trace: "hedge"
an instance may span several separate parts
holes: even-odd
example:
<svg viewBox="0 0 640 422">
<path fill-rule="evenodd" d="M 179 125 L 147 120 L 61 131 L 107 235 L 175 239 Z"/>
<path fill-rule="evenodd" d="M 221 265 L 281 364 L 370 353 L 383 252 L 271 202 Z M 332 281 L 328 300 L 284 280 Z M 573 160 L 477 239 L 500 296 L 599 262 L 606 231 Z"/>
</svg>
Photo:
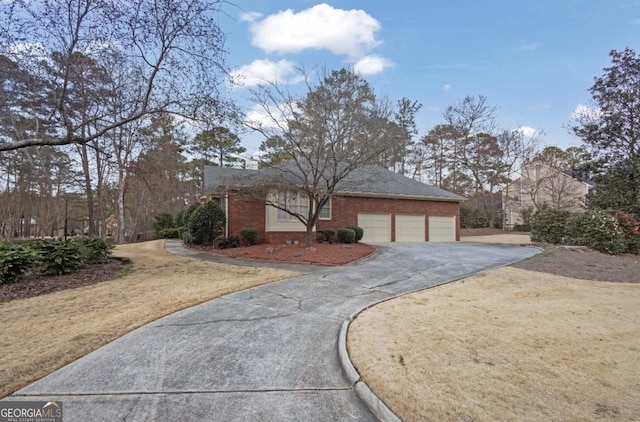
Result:
<svg viewBox="0 0 640 422">
<path fill-rule="evenodd" d="M 640 249 L 640 225 L 633 215 L 618 211 L 593 209 L 582 212 L 574 213 L 547 209 L 539 211 L 534 215 L 531 236 L 533 241 L 561 244 L 586 246 L 596 250 L 612 254 L 629 253 L 638 253 Z"/>
<path fill-rule="evenodd" d="M 338 241 L 341 243 L 354 243 L 356 239 L 356 231 L 351 228 L 345 228 L 338 229 L 337 233 Z"/>
</svg>

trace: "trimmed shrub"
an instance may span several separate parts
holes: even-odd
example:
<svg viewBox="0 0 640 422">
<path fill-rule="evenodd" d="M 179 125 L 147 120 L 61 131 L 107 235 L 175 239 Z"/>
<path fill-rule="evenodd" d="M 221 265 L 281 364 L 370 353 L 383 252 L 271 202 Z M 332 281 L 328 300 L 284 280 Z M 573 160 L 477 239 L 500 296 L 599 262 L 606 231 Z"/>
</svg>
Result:
<svg viewBox="0 0 640 422">
<path fill-rule="evenodd" d="M 181 238 L 183 242 L 189 244 L 193 243 L 193 238 L 188 230 L 186 230 L 181 234 Z"/>
<path fill-rule="evenodd" d="M 182 238 L 182 234 L 186 231 L 186 227 L 174 227 L 170 228 L 164 229 L 159 232 L 159 236 L 162 238 L 169 239 Z"/>
<path fill-rule="evenodd" d="M 39 253 L 27 245 L 8 244 L 0 244 L 0 284 L 5 283 L 12 283 L 21 280 L 27 272 L 36 266 L 39 260 Z"/>
<path fill-rule="evenodd" d="M 336 240 L 334 236 L 335 236 L 335 230 L 329 229 L 325 230 L 324 230 L 317 232 L 317 242 L 322 243 L 332 243 Z"/>
<path fill-rule="evenodd" d="M 242 228 L 240 232 L 240 236 L 242 240 L 242 244 L 245 245 L 253 245 L 257 244 L 258 240 L 258 230 L 254 228 L 250 227 L 245 227 L 247 228 Z"/>
<path fill-rule="evenodd" d="M 530 232 L 531 230 L 531 225 L 525 224 L 518 224 L 514 225 L 514 231 L 521 232 Z"/>
<path fill-rule="evenodd" d="M 533 223 L 531 229 L 531 240 L 537 242 L 544 242 L 556 244 L 563 242 L 565 237 L 565 227 L 568 219 L 572 214 L 568 211 L 562 211 L 550 209 L 544 209 L 536 212 L 533 217 Z"/>
<path fill-rule="evenodd" d="M 236 248 L 240 246 L 240 237 L 236 236 L 228 236 L 230 237 L 218 236 L 213 242 L 213 246 L 217 249 L 223 249 Z"/>
<path fill-rule="evenodd" d="M 90 264 L 99 263 L 105 263 L 109 261 L 114 246 L 108 244 L 103 238 L 97 237 L 93 237 L 82 240 L 82 243 L 85 249 L 86 262 Z"/>
<path fill-rule="evenodd" d="M 200 207 L 201 203 L 197 203 L 190 205 L 187 209 L 180 212 L 176 218 L 176 225 L 178 226 L 182 226 L 187 227 L 188 225 L 189 220 L 194 211 Z"/>
<path fill-rule="evenodd" d="M 625 236 L 626 250 L 627 252 L 636 254 L 640 253 L 640 224 L 633 214 L 631 214 L 621 211 L 615 211 L 614 216 L 617 220 L 619 225 Z"/>
<path fill-rule="evenodd" d="M 534 224 L 531 231 L 532 240 L 553 243 L 586 246 L 595 250 L 612 254 L 618 254 L 628 252 L 637 253 L 640 249 L 640 225 L 633 216 L 625 213 L 595 209 L 577 213 L 571 213 L 566 211 L 548 210 L 539 211 L 534 216 Z"/>
<path fill-rule="evenodd" d="M 356 243 L 363 239 L 364 232 L 363 228 L 360 227 L 356 225 L 346 227 L 355 231 L 356 235 L 355 237 L 355 241 Z"/>
<path fill-rule="evenodd" d="M 566 243 L 577 245 L 587 246 L 593 249 L 612 254 L 619 254 L 627 251 L 627 244 L 624 231 L 620 226 L 616 217 L 610 212 L 599 210 L 589 210 L 582 213 L 575 213 L 568 219 L 566 227 Z"/>
<path fill-rule="evenodd" d="M 39 248 L 41 255 L 42 272 L 46 275 L 58 275 L 70 273 L 84 265 L 86 261 L 85 249 L 81 242 L 57 239 L 51 239 L 42 242 Z"/>
<path fill-rule="evenodd" d="M 356 231 L 350 228 L 342 228 L 337 231 L 338 242 L 343 243 L 354 243 L 356 238 Z"/>
<path fill-rule="evenodd" d="M 191 235 L 193 243 L 198 245 L 203 244 L 213 244 L 213 240 L 224 232 L 224 226 L 226 219 L 225 215 L 222 209 L 212 201 L 207 201 L 199 206 L 190 216 L 187 226 L 187 229 Z"/>
</svg>

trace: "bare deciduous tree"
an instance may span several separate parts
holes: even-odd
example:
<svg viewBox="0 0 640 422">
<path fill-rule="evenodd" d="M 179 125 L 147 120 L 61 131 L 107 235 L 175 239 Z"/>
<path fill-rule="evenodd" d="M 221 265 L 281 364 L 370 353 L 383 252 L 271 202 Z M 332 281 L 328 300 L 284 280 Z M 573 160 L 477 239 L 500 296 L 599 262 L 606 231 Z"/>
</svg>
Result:
<svg viewBox="0 0 640 422">
<path fill-rule="evenodd" d="M 391 146 L 389 139 L 391 109 L 388 102 L 378 99 L 368 82 L 347 68 L 322 74 L 318 85 L 312 85 L 307 78 L 307 91 L 305 97 L 297 98 L 281 86 L 270 84 L 254 92 L 254 99 L 261 107 L 267 117 L 262 124 L 248 123 L 262 133 L 271 148 L 281 156 L 291 157 L 289 161 L 280 164 L 262 163 L 271 169 L 272 178 L 262 181 L 260 191 L 252 192 L 253 196 L 299 220 L 306 228 L 306 245 L 311 246 L 313 229 L 322 210 L 338 187 L 345 188 L 341 185 L 354 170 L 367 164 L 376 162 Z"/>
<path fill-rule="evenodd" d="M 56 128 L 52 134 L 32 132 L 32 136 L 20 138 L 4 138 L 0 143 L 0 152 L 38 145 L 86 144 L 122 126 L 158 112 L 170 112 L 192 117 L 203 111 L 222 113 L 220 109 L 227 105 L 220 98 L 219 90 L 224 74 L 224 35 L 215 20 L 225 0 L 157 0 L 125 2 L 88 0 L 44 0 L 40 1 L 15 1 L 0 13 L 0 27 L 7 29 L 0 32 L 0 55 L 27 74 L 44 82 L 39 106 L 47 109 L 49 113 L 36 113 L 33 104 L 27 104 L 19 110 L 3 110 L 3 112 L 32 117 L 33 125 L 45 124 Z M 128 92 L 127 101 L 118 114 L 112 113 L 107 104 L 93 110 L 90 115 L 78 116 L 75 92 L 83 74 L 79 70 L 89 58 L 95 66 L 108 72 L 108 76 Z M 90 133 L 86 131 L 87 124 L 95 129 Z"/>
</svg>

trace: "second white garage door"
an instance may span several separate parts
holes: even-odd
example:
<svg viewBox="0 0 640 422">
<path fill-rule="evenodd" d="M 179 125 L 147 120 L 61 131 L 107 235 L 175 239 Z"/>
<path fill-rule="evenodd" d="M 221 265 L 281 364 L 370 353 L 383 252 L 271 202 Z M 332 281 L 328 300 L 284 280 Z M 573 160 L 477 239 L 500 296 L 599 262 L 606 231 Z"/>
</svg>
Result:
<svg viewBox="0 0 640 422">
<path fill-rule="evenodd" d="M 452 242 L 456 241 L 456 216 L 429 216 L 429 242 Z"/>
<path fill-rule="evenodd" d="M 395 216 L 395 237 L 397 242 L 425 242 L 425 215 L 409 215 L 399 214 Z"/>
<path fill-rule="evenodd" d="M 391 242 L 391 215 L 384 213 L 360 213 L 358 216 L 358 226 L 362 227 L 364 232 L 362 242 L 366 243 L 387 242 Z"/>
</svg>

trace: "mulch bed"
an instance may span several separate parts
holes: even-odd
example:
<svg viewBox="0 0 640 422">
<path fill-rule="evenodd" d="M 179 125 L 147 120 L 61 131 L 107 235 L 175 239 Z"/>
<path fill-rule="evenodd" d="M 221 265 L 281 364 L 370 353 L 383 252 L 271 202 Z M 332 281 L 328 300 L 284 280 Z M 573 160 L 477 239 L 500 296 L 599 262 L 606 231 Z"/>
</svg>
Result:
<svg viewBox="0 0 640 422">
<path fill-rule="evenodd" d="M 640 283 L 640 255 L 624 254 L 615 256 L 586 248 L 576 247 L 569 247 L 544 243 L 535 243 L 534 245 L 544 249 L 543 253 L 513 265 L 514 267 L 585 280 Z M 461 228 L 460 232 L 461 236 L 477 236 L 501 234 L 524 234 L 520 232 L 489 228 L 471 229 Z"/>
<path fill-rule="evenodd" d="M 545 249 L 542 253 L 513 265 L 514 267 L 585 280 L 640 283 L 640 255 L 626 254 L 615 256 L 586 248 L 577 247 L 568 247 L 543 243 L 538 243 L 534 245 Z"/>
<path fill-rule="evenodd" d="M 344 244 L 314 243 L 310 249 L 301 244 L 261 244 L 229 249 L 214 249 L 214 247 L 189 245 L 190 248 L 203 252 L 218 255 L 237 258 L 276 262 L 282 262 L 302 264 L 333 265 L 344 265 L 372 255 L 376 249 L 372 246 L 360 243 L 350 244 Z"/>
<path fill-rule="evenodd" d="M 51 276 L 42 275 L 39 271 L 35 270 L 29 274 L 22 280 L 18 282 L 7 284 L 0 284 L 0 303 L 3 303 L 18 299 L 23 299 L 63 290 L 85 286 L 108 280 L 124 271 L 126 267 L 126 261 L 118 259 L 112 259 L 108 263 L 87 265 L 70 274 Z"/>
</svg>

